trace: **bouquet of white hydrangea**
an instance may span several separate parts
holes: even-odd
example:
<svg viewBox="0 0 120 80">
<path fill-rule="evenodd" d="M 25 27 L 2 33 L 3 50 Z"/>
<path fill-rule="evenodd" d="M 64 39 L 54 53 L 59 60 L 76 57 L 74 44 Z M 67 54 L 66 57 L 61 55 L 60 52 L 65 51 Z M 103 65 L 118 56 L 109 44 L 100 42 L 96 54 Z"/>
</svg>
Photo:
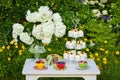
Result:
<svg viewBox="0 0 120 80">
<path fill-rule="evenodd" d="M 62 19 L 59 13 L 54 13 L 50 10 L 48 6 L 40 6 L 42 7 L 38 8 L 38 11 L 32 12 L 29 10 L 27 11 L 26 18 L 27 21 L 34 24 L 31 32 L 32 33 L 26 32 L 23 30 L 25 29 L 23 25 L 18 23 L 13 24 L 13 27 L 12 36 L 14 40 L 14 41 L 18 41 L 18 37 L 19 37 L 21 41 L 28 45 L 30 45 L 35 44 L 33 43 L 37 40 L 39 40 L 44 44 L 49 44 L 51 41 L 53 35 L 54 35 L 59 38 L 59 37 L 63 37 L 66 31 L 66 27 L 62 21 Z"/>
</svg>

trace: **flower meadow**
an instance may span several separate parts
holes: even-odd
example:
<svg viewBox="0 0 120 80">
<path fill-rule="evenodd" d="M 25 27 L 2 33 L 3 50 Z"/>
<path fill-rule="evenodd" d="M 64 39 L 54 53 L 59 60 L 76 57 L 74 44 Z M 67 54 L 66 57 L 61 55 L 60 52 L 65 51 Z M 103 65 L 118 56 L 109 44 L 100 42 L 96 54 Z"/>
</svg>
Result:
<svg viewBox="0 0 120 80">
<path fill-rule="evenodd" d="M 119 19 L 120 9 L 119 11 L 120 5 L 120 1 L 118 0 L 28 0 L 23 0 L 25 1 L 17 0 L 1 0 L 0 7 L 1 11 L 0 16 L 0 80 L 25 80 L 25 76 L 23 74 L 22 76 L 22 71 L 24 64 L 25 60 L 28 58 L 34 58 L 34 55 L 29 52 L 28 50 L 32 44 L 36 43 L 41 45 L 42 44 L 46 50 L 47 51 L 40 55 L 40 58 L 45 58 L 50 54 L 57 54 L 61 56 L 61 58 L 63 57 L 63 53 L 67 50 L 65 46 L 66 40 L 67 42 L 70 38 L 66 35 L 68 35 L 68 31 L 74 29 L 74 24 L 72 23 L 72 19 L 79 19 L 80 21 L 78 25 L 77 26 L 78 29 L 82 29 L 84 32 L 84 36 L 82 39 L 86 44 L 93 43 L 95 44 L 87 45 L 86 49 L 82 49 L 87 53 L 88 57 L 95 60 L 96 64 L 100 70 L 101 74 L 97 76 L 97 80 L 120 80 L 119 73 L 120 75 L 120 68 L 119 70 L 120 62 L 120 33 L 120 23 Z M 75 78 L 42 78 L 38 80 L 83 80 L 85 79 Z M 95 45 L 93 46 L 91 48 L 91 45 Z"/>
</svg>

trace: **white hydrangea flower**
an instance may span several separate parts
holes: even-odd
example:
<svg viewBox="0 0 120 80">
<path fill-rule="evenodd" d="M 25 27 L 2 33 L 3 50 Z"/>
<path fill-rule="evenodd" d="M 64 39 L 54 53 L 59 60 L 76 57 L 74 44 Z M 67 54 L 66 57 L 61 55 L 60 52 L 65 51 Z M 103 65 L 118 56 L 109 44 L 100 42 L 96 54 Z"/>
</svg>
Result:
<svg viewBox="0 0 120 80">
<path fill-rule="evenodd" d="M 44 36 L 43 31 L 43 27 L 40 23 L 39 25 L 34 25 L 33 27 L 32 34 L 36 39 L 41 40 L 42 40 Z"/>
<path fill-rule="evenodd" d="M 107 15 L 108 14 L 107 10 L 103 10 L 102 13 L 103 15 Z"/>
<path fill-rule="evenodd" d="M 27 11 L 26 20 L 29 22 L 33 22 L 33 23 L 41 21 L 40 20 L 40 13 L 38 12 L 33 12 L 32 14 L 30 10 Z"/>
<path fill-rule="evenodd" d="M 53 13 L 51 10 L 50 11 L 48 6 L 41 6 L 38 10 L 40 14 L 40 19 L 39 17 L 41 23 L 42 22 L 46 22 L 50 20 L 51 20 L 51 18 Z"/>
<path fill-rule="evenodd" d="M 33 43 L 34 39 L 32 37 L 31 38 L 27 32 L 20 34 L 20 40 L 25 43 L 25 44 L 30 45 Z"/>
<path fill-rule="evenodd" d="M 42 43 L 45 44 L 49 44 L 51 41 L 51 37 L 46 37 L 42 39 Z"/>
<path fill-rule="evenodd" d="M 53 22 L 52 21 L 48 21 L 48 22 L 43 24 L 43 33 L 45 37 L 48 37 L 53 35 L 55 30 L 55 27 Z"/>
<path fill-rule="evenodd" d="M 53 22 L 61 22 L 62 21 L 61 17 L 59 13 L 54 13 L 52 16 Z"/>
<path fill-rule="evenodd" d="M 93 9 L 92 11 L 94 15 L 95 16 L 100 17 L 101 13 L 98 9 Z"/>
<path fill-rule="evenodd" d="M 59 22 L 61 23 L 56 24 L 55 35 L 57 37 L 62 37 L 65 33 L 66 27 L 63 23 Z"/>
<path fill-rule="evenodd" d="M 23 33 L 24 27 L 22 24 L 16 23 L 14 24 L 13 25 L 12 37 L 16 40 L 16 43 L 18 41 L 17 37 L 22 33 Z"/>
</svg>

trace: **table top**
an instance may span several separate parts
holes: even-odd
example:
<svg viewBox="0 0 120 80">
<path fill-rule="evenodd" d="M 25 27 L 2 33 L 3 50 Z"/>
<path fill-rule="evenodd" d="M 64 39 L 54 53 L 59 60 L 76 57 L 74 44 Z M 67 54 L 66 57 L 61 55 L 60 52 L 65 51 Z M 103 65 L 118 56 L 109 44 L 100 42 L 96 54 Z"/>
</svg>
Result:
<svg viewBox="0 0 120 80">
<path fill-rule="evenodd" d="M 95 75 L 93 74 L 97 75 L 100 74 L 100 71 L 96 65 L 94 61 L 95 60 L 89 59 L 87 59 L 88 65 L 88 67 L 84 70 L 78 70 L 77 67 L 78 69 L 78 64 L 74 62 L 68 63 L 66 63 L 66 69 L 64 70 L 59 70 L 53 69 L 55 68 L 51 65 L 47 67 L 49 68 L 45 70 L 38 70 L 34 69 L 35 63 L 34 59 L 26 59 L 23 69 L 22 74 L 26 75 L 27 74 L 47 74 L 45 75 L 50 74 L 63 74 L 61 75 L 68 74 L 87 74 L 85 75 L 89 74 L 87 75 L 91 74 Z"/>
</svg>

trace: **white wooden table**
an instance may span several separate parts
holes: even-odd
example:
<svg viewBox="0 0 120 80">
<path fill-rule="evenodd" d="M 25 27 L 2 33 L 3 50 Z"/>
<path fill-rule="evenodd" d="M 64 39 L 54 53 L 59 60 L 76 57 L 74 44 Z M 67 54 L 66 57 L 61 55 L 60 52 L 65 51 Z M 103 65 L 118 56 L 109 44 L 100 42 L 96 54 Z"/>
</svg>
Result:
<svg viewBox="0 0 120 80">
<path fill-rule="evenodd" d="M 66 65 L 67 68 L 64 70 L 59 71 L 61 70 L 56 70 L 52 67 L 54 66 L 48 66 L 48 69 L 44 70 L 36 70 L 34 69 L 35 63 L 33 60 L 34 59 L 26 59 L 23 69 L 22 74 L 26 76 L 26 80 L 36 80 L 41 77 L 81 77 L 85 79 L 86 80 L 97 80 L 97 75 L 101 74 L 100 73 L 100 72 L 95 63 L 94 60 L 90 59 L 86 60 L 88 61 L 88 66 L 86 70 L 77 70 L 78 65 L 75 63 L 69 64 L 71 63 L 67 64 Z"/>
</svg>

